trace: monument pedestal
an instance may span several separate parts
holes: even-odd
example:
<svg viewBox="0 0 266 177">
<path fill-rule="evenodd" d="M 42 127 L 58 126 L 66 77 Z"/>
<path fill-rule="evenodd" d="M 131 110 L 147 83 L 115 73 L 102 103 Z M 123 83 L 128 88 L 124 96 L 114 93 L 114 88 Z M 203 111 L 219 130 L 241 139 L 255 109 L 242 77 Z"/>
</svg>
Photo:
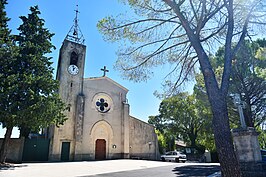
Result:
<svg viewBox="0 0 266 177">
<path fill-rule="evenodd" d="M 232 132 L 233 140 L 235 148 L 239 162 L 260 162 L 262 161 L 261 156 L 260 148 L 258 140 L 258 137 L 259 133 L 257 133 L 253 127 L 248 127 L 245 129 L 241 128 L 237 129 L 233 129 Z"/>
<path fill-rule="evenodd" d="M 253 176 L 260 177 L 265 177 L 266 175 L 266 164 L 262 162 L 262 160 L 258 138 L 259 133 L 257 133 L 253 127 L 249 127 L 245 129 L 241 128 L 232 130 L 232 135 L 237 157 L 239 159 L 241 171 L 243 177 L 249 177 Z"/>
</svg>

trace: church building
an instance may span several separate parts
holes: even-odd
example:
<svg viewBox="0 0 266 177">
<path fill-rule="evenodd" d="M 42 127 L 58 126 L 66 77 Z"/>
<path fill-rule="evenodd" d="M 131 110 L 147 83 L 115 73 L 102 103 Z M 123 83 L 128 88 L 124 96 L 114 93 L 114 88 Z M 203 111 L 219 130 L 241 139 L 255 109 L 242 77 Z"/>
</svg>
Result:
<svg viewBox="0 0 266 177">
<path fill-rule="evenodd" d="M 84 38 L 78 25 L 77 13 L 72 27 L 64 40 L 60 49 L 56 79 L 59 81 L 59 94 L 61 98 L 66 104 L 68 108 L 65 112 L 68 119 L 64 124 L 59 127 L 54 126 L 49 128 L 48 134 L 50 139 L 49 156 L 49 161 L 67 161 L 90 160 L 97 160 L 127 158 L 156 159 L 159 154 L 158 149 L 157 135 L 155 133 L 154 127 L 149 124 L 129 115 L 129 111 L 130 107 L 127 98 L 128 89 L 106 76 L 106 66 L 102 69 L 104 73 L 102 77 L 96 77 L 84 78 L 84 71 L 86 51 L 86 47 L 84 44 Z"/>
</svg>

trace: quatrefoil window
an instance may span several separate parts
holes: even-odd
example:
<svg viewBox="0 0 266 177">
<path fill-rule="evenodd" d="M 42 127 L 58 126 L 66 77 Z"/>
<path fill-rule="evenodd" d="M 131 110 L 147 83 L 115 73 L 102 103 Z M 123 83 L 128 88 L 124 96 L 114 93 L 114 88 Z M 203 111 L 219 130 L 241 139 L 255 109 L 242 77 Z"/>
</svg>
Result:
<svg viewBox="0 0 266 177">
<path fill-rule="evenodd" d="M 106 113 L 111 110 L 111 108 L 113 104 L 112 100 L 110 96 L 104 93 L 99 93 L 95 95 L 93 100 L 95 108 L 100 112 L 102 113 Z"/>
<path fill-rule="evenodd" d="M 103 99 L 105 98 L 100 98 L 100 99 L 96 101 L 96 106 L 97 106 L 99 111 L 104 112 L 108 112 L 109 110 L 109 106 L 107 100 Z"/>
</svg>

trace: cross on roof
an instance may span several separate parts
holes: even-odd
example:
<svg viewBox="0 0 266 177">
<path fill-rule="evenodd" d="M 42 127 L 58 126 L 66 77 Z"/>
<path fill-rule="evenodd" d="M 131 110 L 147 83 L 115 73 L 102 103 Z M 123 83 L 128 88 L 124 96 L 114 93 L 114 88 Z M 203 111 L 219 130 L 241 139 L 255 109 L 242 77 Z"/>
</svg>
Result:
<svg viewBox="0 0 266 177">
<path fill-rule="evenodd" d="M 106 66 L 103 66 L 105 67 L 100 70 L 104 72 L 103 75 L 104 78 L 106 76 L 106 72 L 108 72 L 110 71 L 106 69 Z"/>
</svg>

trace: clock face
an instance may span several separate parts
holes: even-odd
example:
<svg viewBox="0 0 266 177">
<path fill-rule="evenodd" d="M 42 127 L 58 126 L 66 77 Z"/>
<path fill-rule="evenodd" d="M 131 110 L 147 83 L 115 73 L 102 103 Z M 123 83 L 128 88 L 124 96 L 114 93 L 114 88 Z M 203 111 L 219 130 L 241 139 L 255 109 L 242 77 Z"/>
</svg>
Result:
<svg viewBox="0 0 266 177">
<path fill-rule="evenodd" d="M 72 75 L 74 75 L 78 74 L 79 70 L 77 66 L 75 65 L 70 65 L 68 68 L 68 72 Z"/>
</svg>

